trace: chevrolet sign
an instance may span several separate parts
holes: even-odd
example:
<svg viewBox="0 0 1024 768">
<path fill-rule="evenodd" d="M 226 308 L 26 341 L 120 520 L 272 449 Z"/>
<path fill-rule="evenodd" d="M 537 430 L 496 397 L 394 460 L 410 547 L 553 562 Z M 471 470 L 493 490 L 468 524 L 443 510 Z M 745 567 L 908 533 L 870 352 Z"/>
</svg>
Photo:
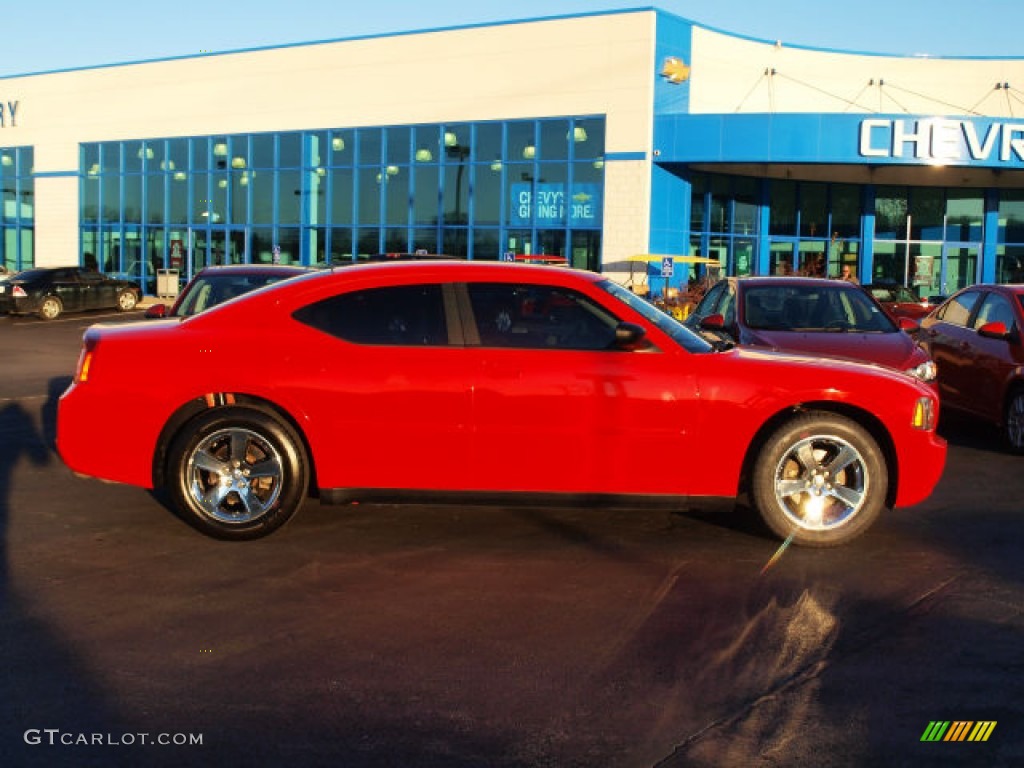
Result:
<svg viewBox="0 0 1024 768">
<path fill-rule="evenodd" d="M 973 121 L 949 118 L 903 119 L 872 118 L 860 121 L 859 154 L 866 158 L 908 158 L 917 161 L 944 163 L 966 163 L 990 161 L 1009 162 L 1024 162 L 1024 123 L 993 122 L 979 125 Z"/>
</svg>

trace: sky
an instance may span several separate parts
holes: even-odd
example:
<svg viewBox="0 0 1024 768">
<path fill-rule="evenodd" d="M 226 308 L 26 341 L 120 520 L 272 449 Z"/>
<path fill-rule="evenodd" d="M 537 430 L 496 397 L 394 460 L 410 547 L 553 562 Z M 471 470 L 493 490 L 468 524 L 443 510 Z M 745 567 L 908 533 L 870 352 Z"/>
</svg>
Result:
<svg viewBox="0 0 1024 768">
<path fill-rule="evenodd" d="M 351 0 L 178 0 L 167 3 L 145 0 L 0 0 L 0 77 L 198 54 L 493 22 L 652 6 L 722 31 L 795 45 L 868 53 L 908 55 L 1024 57 L 1024 3 L 1020 0 L 856 0 L 842 4 L 833 0 L 661 0 L 657 2 L 618 0 L 377 0 L 356 3 Z"/>
</svg>

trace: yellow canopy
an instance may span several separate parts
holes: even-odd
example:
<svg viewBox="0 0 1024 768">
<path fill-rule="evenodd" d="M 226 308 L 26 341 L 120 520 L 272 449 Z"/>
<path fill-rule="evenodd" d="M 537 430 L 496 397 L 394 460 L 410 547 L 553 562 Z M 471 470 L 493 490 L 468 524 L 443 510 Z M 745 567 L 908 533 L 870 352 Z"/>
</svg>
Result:
<svg viewBox="0 0 1024 768">
<path fill-rule="evenodd" d="M 634 262 L 655 263 L 660 263 L 667 258 L 672 258 L 674 263 L 698 264 L 720 265 L 720 260 L 706 257 L 674 255 L 641 254 L 628 257 L 628 261 Z"/>
</svg>

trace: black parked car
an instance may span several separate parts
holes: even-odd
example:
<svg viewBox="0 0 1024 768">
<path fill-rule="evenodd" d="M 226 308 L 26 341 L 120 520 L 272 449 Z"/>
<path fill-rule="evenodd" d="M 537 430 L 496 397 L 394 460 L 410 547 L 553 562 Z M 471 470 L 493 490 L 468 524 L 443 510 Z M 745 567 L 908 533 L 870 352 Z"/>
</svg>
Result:
<svg viewBox="0 0 1024 768">
<path fill-rule="evenodd" d="M 126 311 L 133 310 L 141 299 L 141 291 L 138 285 L 130 281 L 112 278 L 98 272 L 77 267 L 30 268 L 0 281 L 0 311 L 15 314 L 37 313 L 43 320 L 53 320 L 66 311 L 80 311 L 110 308 Z"/>
</svg>

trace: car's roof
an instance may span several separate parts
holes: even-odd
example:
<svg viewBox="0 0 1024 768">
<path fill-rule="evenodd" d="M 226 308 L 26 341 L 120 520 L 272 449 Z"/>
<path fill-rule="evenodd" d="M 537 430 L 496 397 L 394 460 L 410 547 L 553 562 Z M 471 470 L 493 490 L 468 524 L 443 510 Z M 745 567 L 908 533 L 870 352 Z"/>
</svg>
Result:
<svg viewBox="0 0 1024 768">
<path fill-rule="evenodd" d="M 312 268 L 299 265 L 249 264 L 233 264 L 229 265 L 218 265 L 203 267 L 195 275 L 240 274 L 248 275 L 255 274 L 300 274 L 311 271 Z"/>
<path fill-rule="evenodd" d="M 766 285 L 777 286 L 804 286 L 808 287 L 819 286 L 832 286 L 853 289 L 860 289 L 859 285 L 850 282 L 832 278 L 828 278 L 797 276 L 790 276 L 742 276 L 727 278 L 735 281 L 737 285 L 748 286 L 762 286 Z"/>
</svg>

